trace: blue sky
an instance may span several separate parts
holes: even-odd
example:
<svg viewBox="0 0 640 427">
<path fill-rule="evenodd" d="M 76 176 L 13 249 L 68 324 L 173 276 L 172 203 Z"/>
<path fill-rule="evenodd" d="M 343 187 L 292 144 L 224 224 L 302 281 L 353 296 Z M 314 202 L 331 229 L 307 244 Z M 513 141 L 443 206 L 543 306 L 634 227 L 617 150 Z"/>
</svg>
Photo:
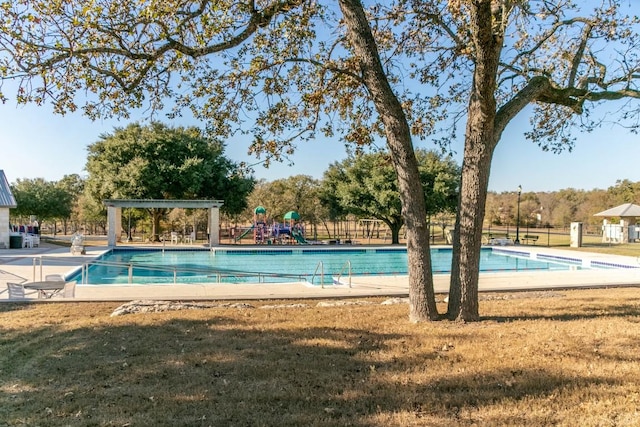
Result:
<svg viewBox="0 0 640 427">
<path fill-rule="evenodd" d="M 574 151 L 557 154 L 546 152 L 524 138 L 524 132 L 529 129 L 529 117 L 525 110 L 511 122 L 505 131 L 495 153 L 489 186 L 489 191 L 514 191 L 520 184 L 524 191 L 553 191 L 569 188 L 589 190 L 614 186 L 617 180 L 640 181 L 640 138 L 620 126 L 608 125 L 590 134 L 575 132 L 577 139 Z M 66 174 L 78 173 L 85 176 L 86 146 L 98 140 L 100 134 L 112 132 L 115 126 L 125 126 L 129 123 L 110 120 L 93 122 L 79 113 L 62 116 L 54 115 L 50 106 L 17 106 L 10 100 L 0 106 L 0 166 L 11 183 L 20 178 L 44 178 L 48 180 L 58 180 Z M 330 163 L 346 158 L 345 146 L 340 141 L 320 139 L 313 142 L 301 142 L 296 153 L 292 158 L 294 165 L 274 164 L 267 170 L 261 165 L 255 166 L 255 178 L 272 180 L 302 173 L 319 179 Z M 248 140 L 236 139 L 227 142 L 226 155 L 234 161 L 251 164 L 259 161 L 247 154 Z M 456 159 L 460 164 L 462 157 L 462 133 L 452 148 L 457 151 Z M 202 125 L 186 118 L 183 122 L 162 120 L 173 125 Z M 416 141 L 417 147 L 430 148 L 427 142 Z M 9 87 L 5 87 L 5 96 L 14 96 Z M 637 6 L 630 1 L 628 7 L 635 12 Z"/>
<path fill-rule="evenodd" d="M 640 150 L 639 137 L 620 127 L 610 125 L 591 134 L 576 133 L 578 140 L 573 152 L 558 155 L 544 151 L 524 138 L 523 133 L 527 130 L 529 117 L 523 112 L 507 128 L 494 156 L 489 189 L 496 192 L 513 191 L 521 184 L 524 191 L 553 191 L 568 188 L 589 190 L 597 188 L 606 189 L 622 179 L 640 182 Z M 125 126 L 130 122 L 114 121 L 92 121 L 80 114 L 62 116 L 54 115 L 49 106 L 17 106 L 9 101 L 0 107 L 0 169 L 4 170 L 10 183 L 18 179 L 40 177 L 54 182 L 67 174 L 77 173 L 85 176 L 86 146 L 98 140 L 99 134 L 112 132 L 115 126 Z M 309 143 L 301 142 L 293 159 L 295 165 L 274 164 L 267 170 L 261 165 L 255 166 L 255 177 L 271 180 L 304 173 L 319 179 L 330 163 L 346 158 L 345 146 L 337 140 L 318 140 Z M 234 161 L 252 163 L 259 161 L 247 154 L 248 141 L 238 140 L 228 141 L 226 155 Z M 456 160 L 461 162 L 462 142 L 461 138 L 454 146 L 458 153 Z M 175 125 L 199 125 L 194 122 L 166 121 Z M 417 146 L 429 148 L 427 142 L 416 142 Z"/>
</svg>

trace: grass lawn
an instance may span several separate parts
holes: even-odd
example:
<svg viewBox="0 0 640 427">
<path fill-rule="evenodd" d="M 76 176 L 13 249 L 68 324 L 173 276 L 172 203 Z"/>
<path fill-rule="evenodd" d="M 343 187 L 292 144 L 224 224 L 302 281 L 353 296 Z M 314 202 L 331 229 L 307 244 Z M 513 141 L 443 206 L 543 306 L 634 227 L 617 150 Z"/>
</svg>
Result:
<svg viewBox="0 0 640 427">
<path fill-rule="evenodd" d="M 513 426 L 637 426 L 640 422 L 640 290 L 632 288 L 501 294 L 483 294 L 480 307 L 483 321 L 467 324 L 440 322 L 415 325 L 408 322 L 407 304 L 380 305 L 381 299 L 366 299 L 362 305 L 318 306 L 318 301 L 255 301 L 245 308 L 214 308 L 109 316 L 119 303 L 64 303 L 0 304 L 0 426 Z"/>
</svg>

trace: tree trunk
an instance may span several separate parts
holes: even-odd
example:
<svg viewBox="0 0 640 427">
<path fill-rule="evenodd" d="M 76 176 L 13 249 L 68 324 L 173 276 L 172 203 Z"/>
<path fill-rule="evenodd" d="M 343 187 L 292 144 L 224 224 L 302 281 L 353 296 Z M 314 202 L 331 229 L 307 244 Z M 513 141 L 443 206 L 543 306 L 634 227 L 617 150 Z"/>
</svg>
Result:
<svg viewBox="0 0 640 427">
<path fill-rule="evenodd" d="M 391 233 L 391 243 L 394 244 L 399 244 L 399 233 L 402 227 L 403 223 L 401 222 L 397 222 L 395 223 L 389 224 L 389 226 Z"/>
<path fill-rule="evenodd" d="M 410 320 L 414 322 L 437 319 L 438 315 L 436 306 L 431 265 L 429 238 L 426 217 L 426 206 L 418 168 L 418 164 L 412 144 L 410 130 L 405 114 L 399 101 L 390 86 L 382 66 L 376 44 L 360 0 L 340 0 L 339 4 L 343 14 L 349 39 L 359 64 L 364 83 L 371 95 L 375 107 L 383 122 L 388 145 L 397 176 L 403 215 L 407 229 L 407 246 L 409 281 Z"/>
<path fill-rule="evenodd" d="M 490 0 L 471 3 L 471 23 L 476 55 L 476 59 L 472 89 L 469 102 L 459 202 L 454 235 L 453 254 L 449 301 L 447 316 L 451 319 L 462 321 L 474 321 L 479 319 L 478 298 L 479 265 L 483 222 L 491 161 L 497 141 L 495 122 L 497 112 L 495 96 L 496 78 L 502 43 L 502 19 L 498 10 L 493 17 Z"/>
<path fill-rule="evenodd" d="M 152 218 L 152 228 L 150 237 L 149 241 L 156 242 L 160 241 L 159 235 L 160 231 L 160 221 L 164 213 L 164 209 L 157 209 L 153 208 L 149 210 Z"/>
</svg>

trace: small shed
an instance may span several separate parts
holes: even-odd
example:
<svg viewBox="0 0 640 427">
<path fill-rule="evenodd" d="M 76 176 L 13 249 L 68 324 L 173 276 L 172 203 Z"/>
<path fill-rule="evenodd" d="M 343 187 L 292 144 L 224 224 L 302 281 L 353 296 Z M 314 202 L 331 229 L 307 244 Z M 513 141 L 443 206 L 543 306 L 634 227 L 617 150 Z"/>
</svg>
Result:
<svg viewBox="0 0 640 427">
<path fill-rule="evenodd" d="M 9 248 L 10 242 L 9 213 L 9 209 L 17 207 L 17 203 L 12 193 L 7 179 L 3 170 L 0 170 L 0 248 Z"/>
<path fill-rule="evenodd" d="M 637 225 L 636 218 L 640 217 L 640 206 L 632 203 L 626 203 L 595 214 L 596 217 L 604 217 L 602 230 L 603 234 L 602 241 L 606 243 L 627 243 L 640 239 L 640 225 Z M 610 218 L 620 218 L 620 222 L 617 224 L 610 223 Z"/>
</svg>

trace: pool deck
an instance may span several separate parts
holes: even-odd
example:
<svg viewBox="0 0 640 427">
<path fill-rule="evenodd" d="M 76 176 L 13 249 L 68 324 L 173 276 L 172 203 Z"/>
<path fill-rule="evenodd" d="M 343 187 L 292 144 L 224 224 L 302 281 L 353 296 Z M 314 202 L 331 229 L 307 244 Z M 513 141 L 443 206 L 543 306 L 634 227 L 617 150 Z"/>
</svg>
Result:
<svg viewBox="0 0 640 427">
<path fill-rule="evenodd" d="M 408 296 L 408 276 L 373 276 L 353 276 L 351 287 L 343 285 L 310 286 L 305 283 L 261 284 L 219 284 L 105 285 L 77 285 L 75 299 L 59 299 L 37 301 L 116 301 L 145 300 L 241 300 L 362 297 L 375 296 Z M 555 271 L 551 272 L 533 271 L 529 273 L 484 273 L 480 275 L 479 292 L 540 290 L 601 287 L 640 286 L 640 268 L 622 268 L 620 269 Z M 46 274 L 68 274 L 86 262 L 95 258 L 105 251 L 107 247 L 86 247 L 86 255 L 72 255 L 69 248 L 43 243 L 41 247 L 17 249 L 0 249 L 0 301 L 7 301 L 6 282 L 28 282 L 41 280 Z M 640 267 L 640 258 L 581 252 L 536 246 L 511 246 L 497 248 L 506 251 L 526 252 L 535 256 L 541 253 L 564 258 L 578 258 L 587 262 L 596 261 Z M 434 286 L 437 294 L 447 294 L 449 285 L 449 275 L 434 275 Z M 55 262 L 43 261 L 44 267 L 34 267 L 34 257 L 56 258 Z M 28 294 L 27 299 L 36 301 L 35 296 Z"/>
</svg>

